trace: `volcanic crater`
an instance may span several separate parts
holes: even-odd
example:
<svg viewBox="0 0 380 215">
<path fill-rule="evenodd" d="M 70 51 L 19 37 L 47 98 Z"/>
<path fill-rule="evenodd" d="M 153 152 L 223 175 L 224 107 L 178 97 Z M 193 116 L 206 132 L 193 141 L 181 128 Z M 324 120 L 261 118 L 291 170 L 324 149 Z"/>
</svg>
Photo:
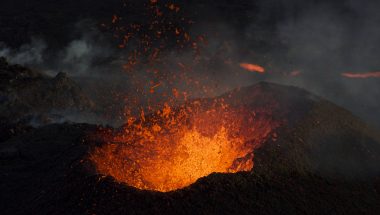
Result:
<svg viewBox="0 0 380 215">
<path fill-rule="evenodd" d="M 118 181 L 123 182 L 138 188 L 162 191 L 170 191 L 187 186 L 195 182 L 198 178 L 206 176 L 214 172 L 233 173 L 240 171 L 250 171 L 253 166 L 254 149 L 258 147 L 269 138 L 275 138 L 274 130 L 281 125 L 280 119 L 272 119 L 272 107 L 262 108 L 257 108 L 239 105 L 232 106 L 225 101 L 225 96 L 213 99 L 195 100 L 182 105 L 178 108 L 173 109 L 167 105 L 155 113 L 148 116 L 141 115 L 139 120 L 131 121 L 112 136 L 106 145 L 97 148 L 93 151 L 90 157 L 99 173 L 112 176 Z M 236 96 L 232 93 L 227 96 Z"/>
<path fill-rule="evenodd" d="M 263 214 L 274 214 L 283 211 L 301 211 L 313 208 L 323 213 L 338 210 L 353 214 L 377 211 L 379 198 L 379 169 L 376 164 L 380 162 L 380 139 L 378 133 L 346 110 L 298 88 L 262 82 L 256 85 L 234 90 L 216 98 L 194 100 L 177 107 L 164 106 L 157 112 L 141 116 L 119 128 L 70 123 L 48 125 L 34 129 L 1 143 L 1 190 L 1 200 L 9 207 L 1 209 L 6 214 L 23 214 L 27 213 L 48 214 L 125 214 L 134 213 L 143 214 L 162 213 L 173 214 L 204 213 L 210 214 L 259 212 Z M 354 204 L 366 201 L 366 208 Z M 351 139 L 341 139 L 342 135 L 350 134 Z M 330 157 L 337 157 L 337 163 L 331 163 Z M 344 202 L 337 205 L 335 201 Z"/>
</svg>

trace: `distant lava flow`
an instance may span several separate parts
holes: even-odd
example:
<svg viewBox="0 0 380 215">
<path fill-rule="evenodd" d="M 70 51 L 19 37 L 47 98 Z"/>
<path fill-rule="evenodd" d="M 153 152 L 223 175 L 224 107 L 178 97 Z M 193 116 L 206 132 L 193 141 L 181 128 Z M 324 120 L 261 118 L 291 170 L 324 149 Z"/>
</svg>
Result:
<svg viewBox="0 0 380 215">
<path fill-rule="evenodd" d="M 349 78 L 380 78 L 380 72 L 376 72 L 360 73 L 354 73 L 348 72 L 346 73 L 342 73 L 342 76 Z"/>
<path fill-rule="evenodd" d="M 248 71 L 253 72 L 264 73 L 265 71 L 266 70 L 262 67 L 258 65 L 247 63 L 240 63 L 240 67 Z"/>
<path fill-rule="evenodd" d="M 240 171 L 250 171 L 253 167 L 253 150 L 268 138 L 271 132 L 279 124 L 271 119 L 268 109 L 251 111 L 246 108 L 232 108 L 219 99 L 211 101 L 195 101 L 174 109 L 167 105 L 155 113 L 146 117 L 143 111 L 139 120 L 130 119 L 123 129 L 119 132 L 106 144 L 93 150 L 90 157 L 100 174 L 112 176 L 118 181 L 140 189 L 153 190 L 167 192 L 185 187 L 193 183 L 198 179 L 214 172 L 227 173 L 234 173 Z"/>
</svg>

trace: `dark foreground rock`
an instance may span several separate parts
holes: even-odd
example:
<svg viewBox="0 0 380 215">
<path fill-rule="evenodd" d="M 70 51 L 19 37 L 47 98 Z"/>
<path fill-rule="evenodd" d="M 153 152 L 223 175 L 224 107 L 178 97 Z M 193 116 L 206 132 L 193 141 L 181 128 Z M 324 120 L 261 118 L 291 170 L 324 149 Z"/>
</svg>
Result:
<svg viewBox="0 0 380 215">
<path fill-rule="evenodd" d="M 266 103 L 265 96 L 274 95 L 280 100 L 280 106 L 287 106 L 289 110 L 286 116 L 298 118 L 291 123 L 277 129 L 278 137 L 276 141 L 270 139 L 255 151 L 254 161 L 255 165 L 251 172 L 232 174 L 215 174 L 199 179 L 195 184 L 183 189 L 167 193 L 137 190 L 124 184 L 117 183 L 113 178 L 97 174 L 87 156 L 94 147 L 105 143 L 101 136 L 93 135 L 99 132 L 100 127 L 84 124 L 72 124 L 50 125 L 30 131 L 0 144 L 0 190 L 0 211 L 4 214 L 380 214 L 380 180 L 379 176 L 380 142 L 379 134 L 367 126 L 347 111 L 319 98 L 314 97 L 299 89 L 264 83 L 252 87 L 240 89 L 229 98 L 239 98 L 240 101 L 258 105 Z M 238 106 L 239 100 L 227 101 Z"/>
</svg>

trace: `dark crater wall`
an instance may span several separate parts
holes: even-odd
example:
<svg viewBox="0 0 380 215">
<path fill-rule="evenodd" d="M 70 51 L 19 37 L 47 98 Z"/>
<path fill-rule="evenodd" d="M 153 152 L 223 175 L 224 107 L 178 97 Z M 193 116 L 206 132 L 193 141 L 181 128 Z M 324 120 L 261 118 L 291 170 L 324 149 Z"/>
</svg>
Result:
<svg viewBox="0 0 380 215">
<path fill-rule="evenodd" d="M 308 105 L 306 110 L 292 125 L 279 128 L 277 141 L 270 140 L 255 152 L 255 167 L 251 172 L 232 174 L 214 174 L 200 179 L 194 184 L 181 190 L 165 193 L 138 190 L 123 184 L 119 184 L 110 177 L 97 175 L 92 165 L 86 158 L 91 149 L 104 143 L 102 136 L 93 135 L 103 129 L 104 135 L 113 129 L 84 124 L 70 124 L 50 125 L 32 130 L 24 134 L 0 143 L 0 187 L 2 191 L 0 195 L 1 204 L 0 209 L 3 214 L 157 214 L 276 214 L 289 213 L 324 214 L 328 213 L 343 214 L 377 214 L 379 210 L 380 191 L 379 168 L 374 163 L 378 163 L 380 154 L 378 133 L 367 126 L 347 111 L 329 102 L 306 93 L 300 89 L 265 83 L 239 90 L 240 96 L 254 100 L 240 100 L 254 105 L 255 90 L 265 94 L 277 93 L 276 89 L 296 96 L 287 96 Z"/>
</svg>

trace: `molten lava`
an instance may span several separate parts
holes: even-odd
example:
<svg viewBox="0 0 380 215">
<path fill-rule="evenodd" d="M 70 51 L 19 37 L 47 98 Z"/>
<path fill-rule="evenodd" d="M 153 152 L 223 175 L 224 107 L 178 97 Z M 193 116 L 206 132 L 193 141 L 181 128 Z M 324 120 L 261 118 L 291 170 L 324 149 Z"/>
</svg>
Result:
<svg viewBox="0 0 380 215">
<path fill-rule="evenodd" d="M 149 0 L 149 4 L 144 4 L 147 22 L 131 22 L 127 19 L 116 15 L 112 18 L 112 22 L 108 28 L 113 31 L 119 46 L 127 52 L 124 59 L 126 63 L 123 67 L 130 77 L 130 85 L 137 90 L 132 90 L 126 97 L 126 109 L 123 114 L 126 118 L 126 125 L 119 131 L 113 133 L 107 143 L 94 149 L 89 157 L 99 174 L 112 176 L 116 181 L 125 183 L 136 188 L 166 192 L 182 188 L 192 184 L 198 179 L 214 172 L 233 173 L 240 171 L 250 171 L 253 167 L 253 150 L 270 137 L 271 131 L 279 125 L 273 118 L 267 107 L 262 110 L 244 106 L 232 107 L 221 98 L 213 100 L 209 99 L 196 100 L 191 102 L 187 99 L 201 93 L 202 97 L 215 95 L 213 81 L 208 76 L 193 72 L 194 68 L 208 68 L 206 58 L 201 56 L 203 48 L 207 46 L 206 34 L 194 35 L 189 33 L 190 26 L 194 23 L 181 6 L 173 3 L 169 4 L 155 0 Z M 175 57 L 170 55 L 170 59 L 166 59 L 164 53 L 174 48 L 178 53 L 191 51 L 193 55 L 192 61 L 183 62 L 183 57 Z M 265 69 L 258 65 L 242 63 L 241 67 L 252 72 L 264 73 Z M 184 102 L 183 106 L 167 105 L 156 108 L 156 101 L 176 104 Z M 139 1 L 130 1 L 125 9 L 127 13 Z M 136 115 L 136 106 L 147 108 Z M 226 100 L 233 99 L 233 96 L 226 96 Z M 173 68 L 171 61 L 172 62 L 180 68 Z M 139 115 L 138 119 L 130 116 Z"/>
<path fill-rule="evenodd" d="M 349 78 L 380 78 L 380 72 L 376 72 L 360 73 L 354 73 L 348 72 L 346 73 L 342 73 L 342 76 Z"/>
<path fill-rule="evenodd" d="M 207 108 L 202 107 L 201 102 L 197 101 L 189 105 L 185 105 L 175 110 L 166 105 L 163 109 L 155 114 L 147 116 L 143 113 L 140 120 L 130 120 L 123 130 L 115 135 L 109 143 L 95 149 L 90 156 L 100 174 L 112 176 L 118 181 L 140 189 L 154 190 L 165 192 L 183 188 L 193 183 L 198 179 L 214 172 L 227 173 L 234 173 L 240 171 L 250 171 L 253 167 L 253 150 L 265 140 L 276 125 L 265 117 L 263 113 L 231 108 L 221 102 L 215 102 L 211 104 L 206 104 Z"/>
<path fill-rule="evenodd" d="M 265 71 L 266 70 L 262 67 L 258 65 L 246 63 L 240 63 L 240 67 L 248 71 L 253 72 L 264 73 Z"/>
</svg>

